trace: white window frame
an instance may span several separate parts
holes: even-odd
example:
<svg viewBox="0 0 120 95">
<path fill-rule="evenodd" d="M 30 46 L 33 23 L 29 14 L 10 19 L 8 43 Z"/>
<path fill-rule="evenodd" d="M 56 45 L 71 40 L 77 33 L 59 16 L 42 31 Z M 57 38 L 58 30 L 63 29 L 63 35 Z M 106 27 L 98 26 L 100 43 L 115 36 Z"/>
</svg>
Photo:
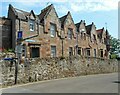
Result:
<svg viewBox="0 0 120 95">
<path fill-rule="evenodd" d="M 81 54 L 81 47 L 78 47 L 78 53 L 80 56 Z M 79 53 L 80 50 L 80 54 Z"/>
<path fill-rule="evenodd" d="M 51 57 L 56 57 L 56 46 L 51 46 Z"/>
<path fill-rule="evenodd" d="M 69 56 L 72 56 L 73 54 L 73 47 L 69 47 Z"/>
<path fill-rule="evenodd" d="M 56 25 L 52 23 L 50 23 L 50 33 L 51 37 L 56 37 Z"/>
<path fill-rule="evenodd" d="M 97 52 L 95 48 L 94 50 L 94 57 L 98 56 L 97 55 Z"/>
<path fill-rule="evenodd" d="M 68 28 L 68 39 L 72 39 L 73 30 L 70 28 Z"/>
<path fill-rule="evenodd" d="M 34 31 L 35 29 L 35 21 L 30 19 L 29 21 L 29 25 L 30 31 Z"/>
<path fill-rule="evenodd" d="M 91 54 L 90 53 L 90 49 L 88 47 L 86 50 L 86 54 L 89 58 Z M 89 51 L 89 52 L 88 53 L 88 51 Z"/>
</svg>

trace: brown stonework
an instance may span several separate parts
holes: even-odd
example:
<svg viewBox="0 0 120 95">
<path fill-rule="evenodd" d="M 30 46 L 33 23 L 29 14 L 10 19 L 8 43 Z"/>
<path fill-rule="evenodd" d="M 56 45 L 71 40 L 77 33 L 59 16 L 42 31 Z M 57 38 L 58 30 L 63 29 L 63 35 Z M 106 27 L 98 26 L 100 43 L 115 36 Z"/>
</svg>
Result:
<svg viewBox="0 0 120 95">
<path fill-rule="evenodd" d="M 11 35 L 12 37 L 11 32 L 11 20 L 7 18 L 3 17 L 1 18 L 0 19 L 0 51 L 3 51 L 5 49 L 10 49 L 11 47 Z"/>
<path fill-rule="evenodd" d="M 79 55 L 85 56 L 95 57 L 99 57 L 108 58 L 108 54 L 109 50 L 108 46 L 110 44 L 105 42 L 109 42 L 109 35 L 107 30 L 103 29 L 96 30 L 96 26 L 93 23 L 89 25 L 86 25 L 85 21 L 82 21 L 76 24 L 75 25 L 70 12 L 69 12 L 64 16 L 60 18 L 59 18 L 53 5 L 54 4 L 52 4 L 47 7 L 43 9 L 39 15 L 35 15 L 33 10 L 29 11 L 31 12 L 26 12 L 13 7 L 12 5 L 9 5 L 8 16 L 9 20 L 10 18 L 12 22 L 11 29 L 12 41 L 12 48 L 14 49 L 16 45 L 16 43 L 18 31 L 23 31 L 23 39 L 27 39 L 21 43 L 26 47 L 26 53 L 27 57 L 33 57 L 37 56 L 41 58 L 47 57 L 51 57 L 53 53 L 57 54 L 54 56 L 56 57 L 73 55 L 77 55 L 81 52 L 82 53 Z M 53 51 L 52 50 L 52 46 L 56 49 Z M 102 54 L 104 56 L 101 56 L 101 52 Z M 54 34 L 54 35 L 52 34 L 53 32 Z M 81 49 L 81 51 L 80 50 L 77 49 Z"/>
</svg>

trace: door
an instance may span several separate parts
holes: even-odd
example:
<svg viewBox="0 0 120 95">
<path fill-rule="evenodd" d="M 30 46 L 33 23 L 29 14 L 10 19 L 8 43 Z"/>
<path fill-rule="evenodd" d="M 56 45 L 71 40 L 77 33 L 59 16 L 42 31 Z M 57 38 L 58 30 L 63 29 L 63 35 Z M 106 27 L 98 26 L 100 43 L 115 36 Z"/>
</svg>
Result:
<svg viewBox="0 0 120 95">
<path fill-rule="evenodd" d="M 40 52 L 39 47 L 32 47 L 31 50 L 31 56 L 32 58 L 39 57 L 40 57 L 40 53 L 39 55 Z"/>
</svg>

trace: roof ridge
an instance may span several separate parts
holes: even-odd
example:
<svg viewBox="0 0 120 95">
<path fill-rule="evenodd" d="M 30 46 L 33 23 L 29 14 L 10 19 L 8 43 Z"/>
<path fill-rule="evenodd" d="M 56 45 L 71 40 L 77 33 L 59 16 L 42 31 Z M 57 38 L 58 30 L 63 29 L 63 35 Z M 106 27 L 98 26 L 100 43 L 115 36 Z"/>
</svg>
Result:
<svg viewBox="0 0 120 95">
<path fill-rule="evenodd" d="M 67 14 L 63 16 L 58 19 L 61 19 L 65 17 L 67 17 Z"/>
<path fill-rule="evenodd" d="M 17 8 L 13 8 L 19 10 L 20 11 L 30 13 L 28 12 Z"/>
<path fill-rule="evenodd" d="M 92 26 L 92 24 L 88 24 L 90 25 L 86 25 L 85 27 Z"/>
<path fill-rule="evenodd" d="M 67 18 L 67 14 L 59 18 L 61 23 L 62 23 L 61 26 L 63 29 L 65 20 Z"/>
<path fill-rule="evenodd" d="M 28 12 L 20 9 L 14 8 L 16 12 L 17 10 L 23 12 L 24 17 L 25 16 L 30 14 L 31 12 L 32 11 Z"/>
<path fill-rule="evenodd" d="M 81 23 L 82 22 L 79 22 L 74 25 L 77 25 Z"/>
<path fill-rule="evenodd" d="M 51 8 L 53 5 L 53 4 L 50 5 L 46 7 L 47 8 L 42 9 L 40 14 L 38 16 L 40 20 L 40 21 L 43 25 L 44 19 L 44 17 Z"/>
<path fill-rule="evenodd" d="M 97 29 L 97 31 L 100 30 L 104 30 L 102 29 Z"/>
<path fill-rule="evenodd" d="M 104 28 L 105 27 L 95 30 L 97 31 L 102 30 L 103 32 Z"/>
<path fill-rule="evenodd" d="M 48 10 L 52 5 L 53 7 L 53 4 L 50 5 L 41 10 L 41 13 Z"/>
</svg>

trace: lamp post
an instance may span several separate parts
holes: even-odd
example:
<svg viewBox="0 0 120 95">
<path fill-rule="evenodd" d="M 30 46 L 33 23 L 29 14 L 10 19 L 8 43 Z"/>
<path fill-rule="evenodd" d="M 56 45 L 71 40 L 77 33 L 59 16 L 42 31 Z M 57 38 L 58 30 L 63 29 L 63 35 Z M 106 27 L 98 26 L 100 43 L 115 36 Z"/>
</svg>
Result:
<svg viewBox="0 0 120 95">
<path fill-rule="evenodd" d="M 22 42 L 28 39 L 30 39 L 38 36 L 39 34 L 39 20 L 36 21 L 37 25 L 37 34 L 29 37 L 27 37 L 23 39 L 23 31 L 19 30 L 22 29 L 20 28 L 21 26 L 20 21 L 21 21 L 19 18 L 19 29 L 17 36 L 17 44 L 15 48 L 15 50 L 17 57 L 18 61 L 17 63 L 15 59 L 10 59 L 14 61 L 15 65 L 15 84 L 17 84 L 17 78 L 18 68 L 18 64 L 22 63 L 21 62 L 22 51 L 23 49 Z M 26 53 L 25 55 L 27 56 Z"/>
<path fill-rule="evenodd" d="M 14 84 L 17 84 L 17 80 L 18 70 L 18 63 L 16 61 L 17 58 L 4 58 L 5 61 L 10 61 L 12 65 L 13 61 L 15 64 L 15 80 Z"/>
</svg>

